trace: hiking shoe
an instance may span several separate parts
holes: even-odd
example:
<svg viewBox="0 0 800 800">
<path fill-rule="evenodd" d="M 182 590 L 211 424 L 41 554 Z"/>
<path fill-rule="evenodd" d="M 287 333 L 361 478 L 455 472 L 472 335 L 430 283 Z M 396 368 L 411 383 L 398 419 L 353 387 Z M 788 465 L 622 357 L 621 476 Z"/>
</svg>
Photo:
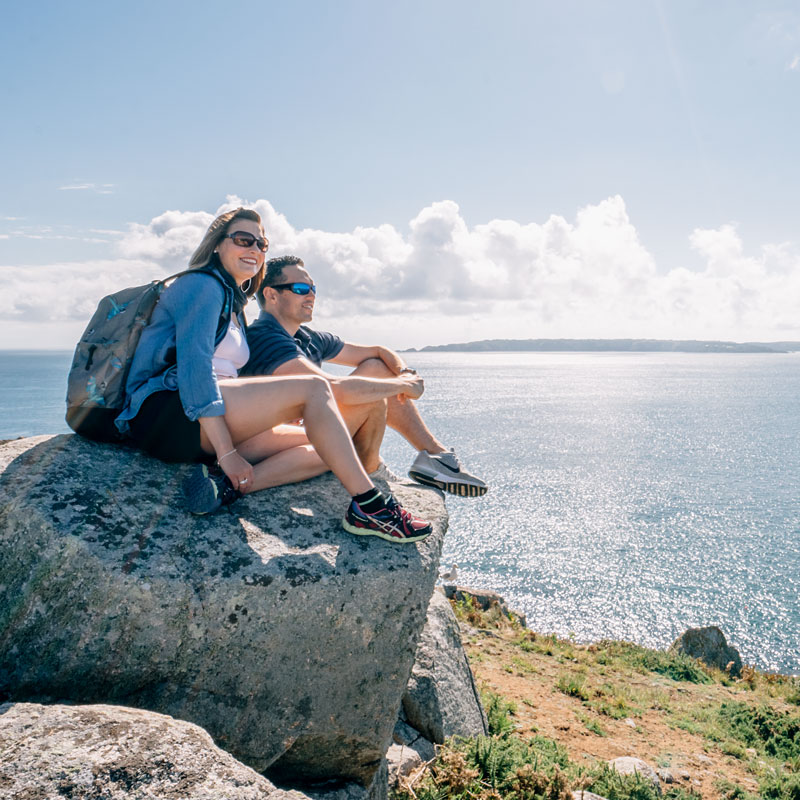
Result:
<svg viewBox="0 0 800 800">
<path fill-rule="evenodd" d="M 465 497 L 473 497 L 485 495 L 488 489 L 487 483 L 463 470 L 453 450 L 433 455 L 422 449 L 418 454 L 408 473 L 411 478 L 420 483 L 436 487 L 446 492 Z"/>
<path fill-rule="evenodd" d="M 432 526 L 429 522 L 413 516 L 410 512 L 402 508 L 396 500 L 390 495 L 384 508 L 372 514 L 365 512 L 353 499 L 342 522 L 343 529 L 356 535 L 367 536 L 376 536 L 391 542 L 402 543 L 415 542 L 425 539 L 432 531 Z"/>
<path fill-rule="evenodd" d="M 385 482 L 402 483 L 408 484 L 408 482 L 393 472 L 384 461 L 381 461 L 379 467 L 371 473 L 368 473 L 368 477 L 374 482 L 376 480 L 381 480 Z"/>
<path fill-rule="evenodd" d="M 205 464 L 198 464 L 184 481 L 183 488 L 187 508 L 192 514 L 202 515 L 211 513 L 223 506 L 228 506 L 243 495 L 236 490 L 224 472 L 216 465 L 210 467 Z"/>
</svg>

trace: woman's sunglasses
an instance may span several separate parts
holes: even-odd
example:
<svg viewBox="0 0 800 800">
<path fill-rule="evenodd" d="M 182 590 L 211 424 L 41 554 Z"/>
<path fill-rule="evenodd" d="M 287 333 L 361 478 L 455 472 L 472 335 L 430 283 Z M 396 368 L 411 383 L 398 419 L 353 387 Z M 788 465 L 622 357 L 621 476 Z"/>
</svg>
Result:
<svg viewBox="0 0 800 800">
<path fill-rule="evenodd" d="M 226 235 L 222 238 L 231 238 L 234 244 L 240 247 L 246 248 L 250 248 L 255 244 L 261 252 L 267 252 L 270 242 L 265 238 L 257 237 L 248 232 L 242 231 L 236 231 Z"/>
<path fill-rule="evenodd" d="M 276 285 L 269 287 L 278 290 L 283 290 L 288 289 L 293 293 L 299 295 L 307 295 L 310 293 L 316 294 L 316 289 L 315 285 L 303 282 L 294 282 L 292 283 L 287 283 Z"/>
</svg>

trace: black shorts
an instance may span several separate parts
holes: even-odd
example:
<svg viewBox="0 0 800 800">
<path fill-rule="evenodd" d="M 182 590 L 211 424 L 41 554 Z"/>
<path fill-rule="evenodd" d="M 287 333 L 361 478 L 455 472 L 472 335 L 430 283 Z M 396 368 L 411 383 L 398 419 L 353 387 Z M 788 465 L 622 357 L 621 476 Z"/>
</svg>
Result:
<svg viewBox="0 0 800 800">
<path fill-rule="evenodd" d="M 163 390 L 152 394 L 147 397 L 136 416 L 129 421 L 131 437 L 136 445 L 150 455 L 166 462 L 177 463 L 189 463 L 199 461 L 213 461 L 214 456 L 206 454 L 200 446 L 200 422 L 189 420 L 183 409 L 178 391 Z"/>
</svg>

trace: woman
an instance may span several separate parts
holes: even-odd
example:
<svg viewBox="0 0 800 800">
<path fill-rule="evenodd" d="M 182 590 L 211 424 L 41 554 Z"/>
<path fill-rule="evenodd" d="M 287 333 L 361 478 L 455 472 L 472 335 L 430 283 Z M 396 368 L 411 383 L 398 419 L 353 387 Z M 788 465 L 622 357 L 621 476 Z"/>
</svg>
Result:
<svg viewBox="0 0 800 800">
<path fill-rule="evenodd" d="M 317 376 L 236 378 L 236 370 L 248 360 L 242 309 L 261 281 L 268 244 L 257 212 L 239 208 L 216 217 L 190 261 L 190 273 L 179 277 L 165 289 L 139 341 L 126 385 L 127 403 L 116 425 L 149 454 L 171 462 L 216 461 L 216 465 L 200 464 L 186 482 L 188 506 L 195 513 L 208 513 L 250 492 L 311 477 L 330 468 L 353 497 L 342 524 L 347 531 L 359 535 L 374 535 L 397 543 L 423 540 L 431 531 L 431 525 L 403 510 L 390 494 L 386 499 L 367 476 L 357 456 L 326 380 Z M 303 418 L 306 430 L 280 424 Z"/>
</svg>

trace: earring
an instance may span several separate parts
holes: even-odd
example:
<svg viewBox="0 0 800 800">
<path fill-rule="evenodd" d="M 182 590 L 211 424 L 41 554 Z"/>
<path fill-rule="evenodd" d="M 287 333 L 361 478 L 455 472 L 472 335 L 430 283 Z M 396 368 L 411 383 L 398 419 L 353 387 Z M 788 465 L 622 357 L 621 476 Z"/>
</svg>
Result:
<svg viewBox="0 0 800 800">
<path fill-rule="evenodd" d="M 248 277 L 247 281 L 243 282 L 240 287 L 242 291 L 246 293 L 250 288 L 252 279 Z"/>
</svg>

